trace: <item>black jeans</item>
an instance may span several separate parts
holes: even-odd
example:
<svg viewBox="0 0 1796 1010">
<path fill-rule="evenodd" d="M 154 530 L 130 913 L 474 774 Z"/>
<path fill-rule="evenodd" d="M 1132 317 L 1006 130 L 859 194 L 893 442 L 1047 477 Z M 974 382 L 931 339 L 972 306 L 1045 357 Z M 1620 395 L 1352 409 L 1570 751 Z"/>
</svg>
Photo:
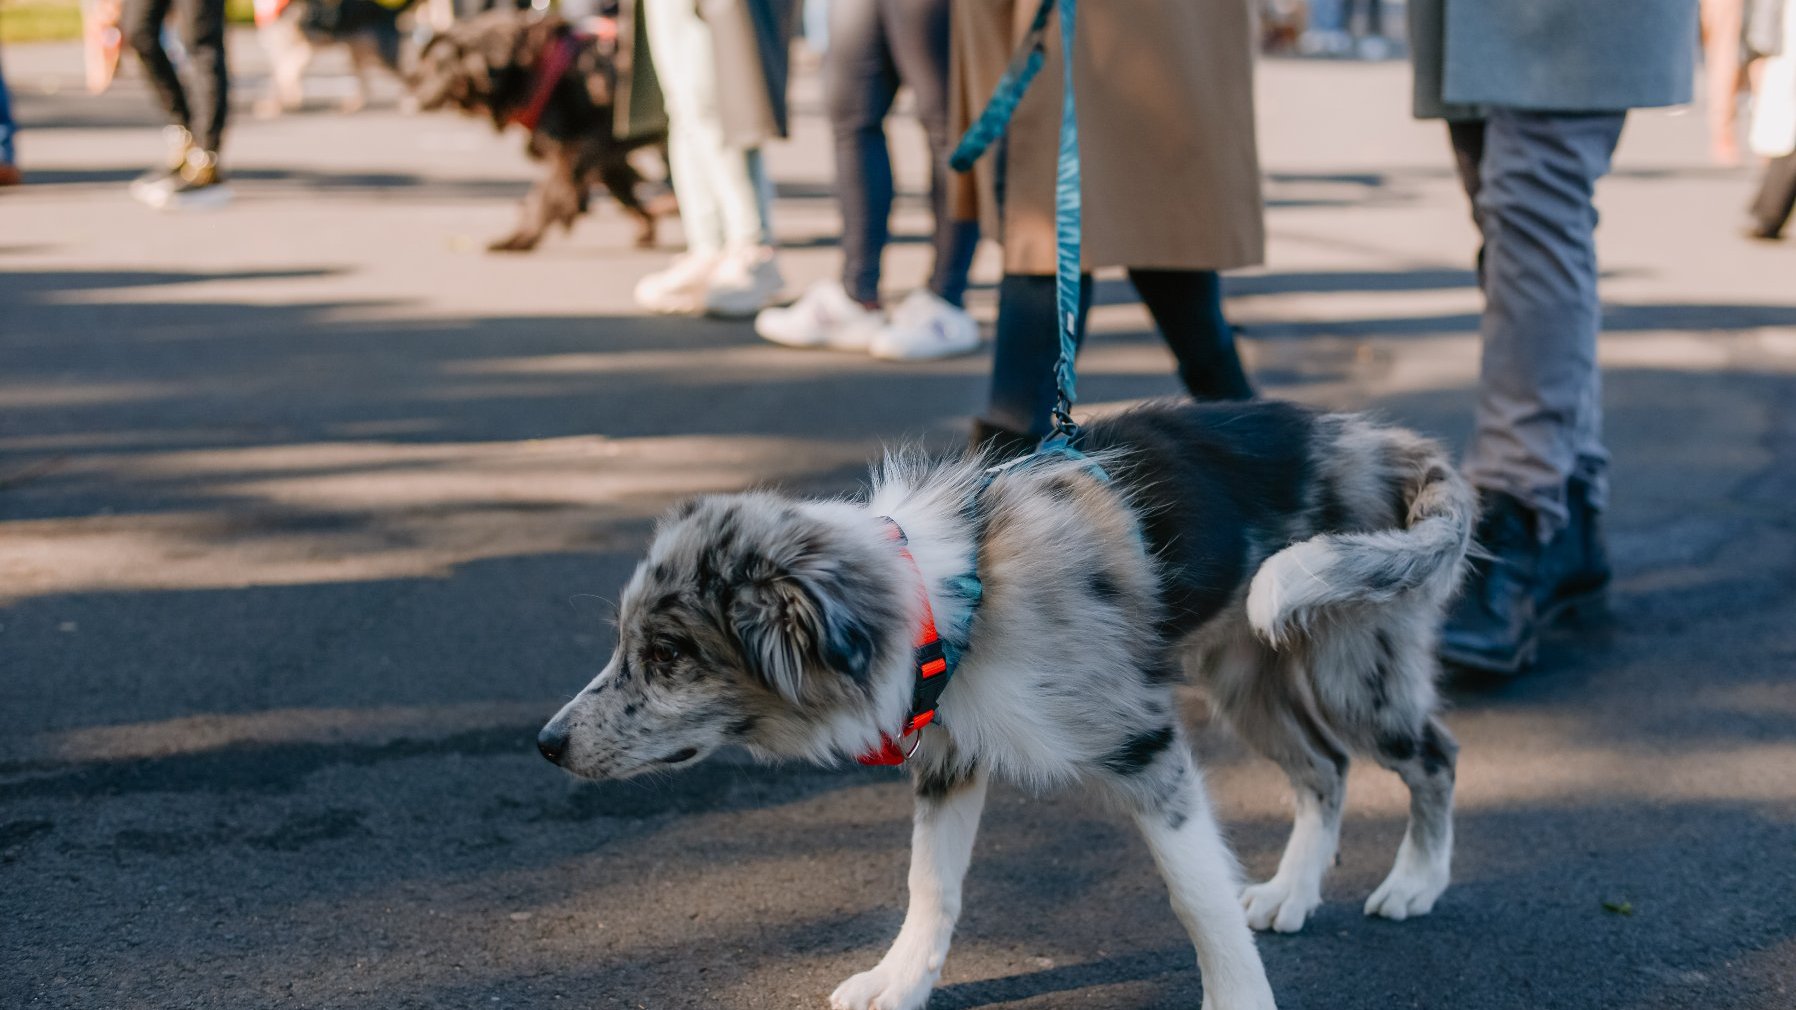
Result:
<svg viewBox="0 0 1796 1010">
<path fill-rule="evenodd" d="M 1750 211 L 1757 230 L 1766 237 L 1775 237 L 1781 234 L 1796 207 L 1796 152 L 1773 159 L 1768 163 L 1758 192 Z"/>
<path fill-rule="evenodd" d="M 226 123 L 228 99 L 228 71 L 225 49 L 225 0 L 181 0 L 184 44 L 193 73 L 192 102 L 161 42 L 161 31 L 175 0 L 126 0 L 120 22 L 126 43 L 138 54 L 150 83 L 171 123 L 188 128 L 198 145 L 207 151 L 218 152 Z"/>
<path fill-rule="evenodd" d="M 993 428 L 1038 438 L 1049 431 L 1057 393 L 1053 373 L 1059 355 L 1055 277 L 1038 275 L 1006 275 L 1000 283 L 990 404 L 983 421 Z M 1219 275 L 1210 270 L 1155 270 L 1130 268 L 1128 275 L 1178 362 L 1179 377 L 1193 397 L 1200 399 L 1248 399 L 1255 395 L 1238 358 L 1232 329 L 1223 314 Z M 1082 276 L 1077 338 L 1082 343 L 1092 295 L 1091 276 Z"/>
<path fill-rule="evenodd" d="M 878 302 L 881 254 L 888 240 L 894 185 L 884 121 L 902 84 L 913 92 L 918 118 L 927 133 L 931 156 L 930 202 L 934 217 L 934 266 L 929 289 L 951 304 L 961 305 L 978 236 L 977 223 L 953 221 L 948 212 L 948 159 L 954 141 L 948 129 L 949 0 L 832 0 L 829 12 L 829 40 L 824 69 L 827 106 L 835 137 L 838 198 L 843 221 L 843 285 L 851 297 L 868 305 Z"/>
</svg>

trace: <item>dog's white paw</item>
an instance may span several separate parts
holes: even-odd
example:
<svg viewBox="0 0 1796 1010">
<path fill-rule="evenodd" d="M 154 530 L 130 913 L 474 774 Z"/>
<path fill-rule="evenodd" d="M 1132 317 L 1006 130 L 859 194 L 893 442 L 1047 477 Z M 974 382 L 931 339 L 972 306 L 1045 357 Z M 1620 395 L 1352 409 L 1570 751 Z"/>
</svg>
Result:
<svg viewBox="0 0 1796 1010">
<path fill-rule="evenodd" d="M 883 963 L 874 969 L 855 975 L 841 984 L 830 997 L 831 1010 L 921 1010 L 927 1002 L 935 980 L 928 974 L 917 978 L 915 974 L 891 970 Z"/>
<path fill-rule="evenodd" d="M 1301 929 L 1309 914 L 1321 904 L 1320 888 L 1316 885 L 1304 886 L 1276 875 L 1264 883 L 1245 887 L 1241 893 L 1241 900 L 1250 927 L 1255 930 L 1272 930 L 1283 933 L 1294 933 Z"/>
<path fill-rule="evenodd" d="M 1430 865 L 1420 860 L 1400 860 L 1385 880 L 1374 892 L 1366 903 L 1364 911 L 1367 916 L 1375 915 L 1398 921 L 1427 914 L 1449 884 L 1450 872 L 1445 865 Z"/>
</svg>

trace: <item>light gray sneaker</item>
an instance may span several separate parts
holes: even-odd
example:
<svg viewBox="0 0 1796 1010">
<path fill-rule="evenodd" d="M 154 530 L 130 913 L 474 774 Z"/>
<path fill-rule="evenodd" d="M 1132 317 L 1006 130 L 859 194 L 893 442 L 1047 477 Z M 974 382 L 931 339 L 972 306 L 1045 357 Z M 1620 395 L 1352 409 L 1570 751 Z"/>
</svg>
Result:
<svg viewBox="0 0 1796 1010">
<path fill-rule="evenodd" d="M 726 251 L 708 280 L 704 298 L 705 311 L 711 315 L 724 318 L 749 318 L 773 304 L 784 285 L 773 249 L 765 246 L 747 246 Z"/>
<path fill-rule="evenodd" d="M 191 151 L 194 147 L 194 141 L 190 132 L 184 127 L 172 125 L 162 129 L 166 153 L 162 164 L 143 173 L 130 184 L 130 192 L 133 197 L 144 203 L 159 207 L 166 201 L 166 192 L 174 187 Z"/>
</svg>

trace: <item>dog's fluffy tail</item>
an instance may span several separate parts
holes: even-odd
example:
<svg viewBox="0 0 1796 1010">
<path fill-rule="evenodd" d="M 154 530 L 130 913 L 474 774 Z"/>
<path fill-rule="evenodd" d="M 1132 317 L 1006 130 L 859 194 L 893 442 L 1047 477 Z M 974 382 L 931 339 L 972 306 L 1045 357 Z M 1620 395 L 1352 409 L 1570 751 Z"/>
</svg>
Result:
<svg viewBox="0 0 1796 1010">
<path fill-rule="evenodd" d="M 1278 551 L 1262 564 L 1251 581 L 1246 612 L 1253 628 L 1275 647 L 1332 609 L 1354 604 L 1376 604 L 1419 590 L 1445 598 L 1457 585 L 1476 515 L 1475 494 L 1436 444 L 1397 432 L 1384 432 L 1395 444 L 1386 443 L 1405 464 L 1387 479 L 1396 483 L 1408 511 L 1403 528 L 1345 533 L 1323 533 Z"/>
</svg>

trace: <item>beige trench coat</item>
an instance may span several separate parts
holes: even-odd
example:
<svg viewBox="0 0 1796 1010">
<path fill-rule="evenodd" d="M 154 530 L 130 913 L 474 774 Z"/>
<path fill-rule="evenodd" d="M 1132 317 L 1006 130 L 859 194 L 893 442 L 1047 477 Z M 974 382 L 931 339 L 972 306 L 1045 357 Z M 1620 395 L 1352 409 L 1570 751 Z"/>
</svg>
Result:
<svg viewBox="0 0 1796 1010">
<path fill-rule="evenodd" d="M 1075 63 L 1082 170 L 1084 268 L 1119 266 L 1170 269 L 1224 269 L 1259 264 L 1264 258 L 1263 208 L 1254 124 L 1252 31 L 1248 0 L 1088 0 L 1077 7 Z M 1053 196 L 1062 83 L 1058 17 L 1049 22 L 1047 60 L 1016 113 L 1008 133 L 969 175 L 957 177 L 951 205 L 956 218 L 981 220 L 986 235 L 1003 243 L 1005 272 L 1043 275 L 1055 271 Z M 1037 0 L 954 0 L 951 118 L 957 137 L 984 106 L 1036 10 Z M 1005 205 L 998 207 L 995 168 L 1005 164 Z"/>
</svg>

